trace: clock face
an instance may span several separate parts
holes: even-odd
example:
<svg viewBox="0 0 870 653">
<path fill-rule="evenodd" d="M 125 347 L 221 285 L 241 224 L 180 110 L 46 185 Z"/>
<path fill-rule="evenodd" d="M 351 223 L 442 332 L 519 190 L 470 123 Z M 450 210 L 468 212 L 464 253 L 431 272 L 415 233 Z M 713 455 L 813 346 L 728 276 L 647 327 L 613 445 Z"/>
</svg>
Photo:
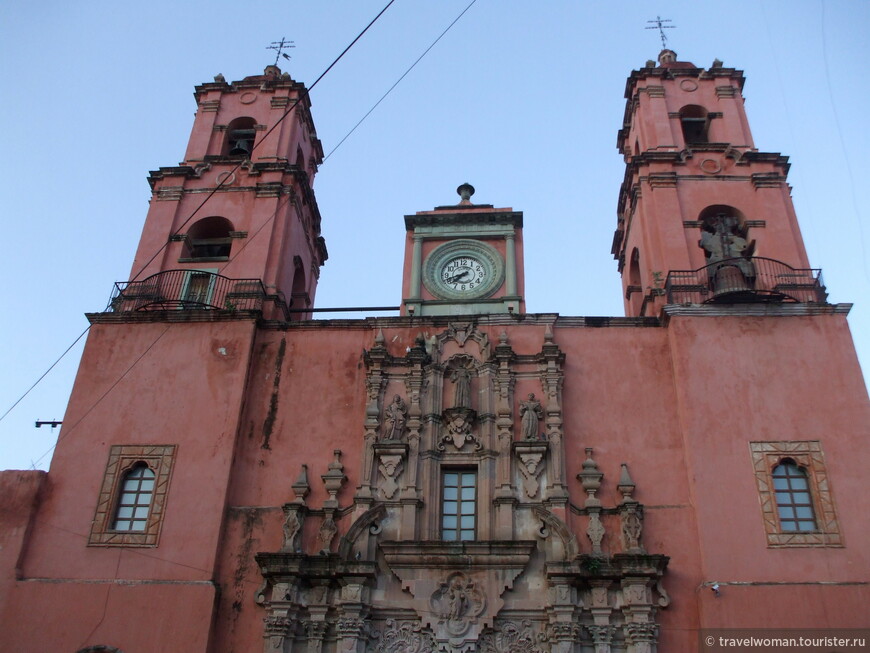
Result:
<svg viewBox="0 0 870 653">
<path fill-rule="evenodd" d="M 473 291 L 485 283 L 487 276 L 485 265 L 476 257 L 468 255 L 452 257 L 442 264 L 440 273 L 442 284 L 456 292 L 473 294 Z"/>
<path fill-rule="evenodd" d="M 488 297 L 500 287 L 504 278 L 504 264 L 501 256 L 492 246 L 480 241 L 468 239 L 457 239 L 437 247 L 428 257 L 424 265 L 423 281 L 427 289 L 436 297 L 447 300 L 462 300 Z"/>
</svg>

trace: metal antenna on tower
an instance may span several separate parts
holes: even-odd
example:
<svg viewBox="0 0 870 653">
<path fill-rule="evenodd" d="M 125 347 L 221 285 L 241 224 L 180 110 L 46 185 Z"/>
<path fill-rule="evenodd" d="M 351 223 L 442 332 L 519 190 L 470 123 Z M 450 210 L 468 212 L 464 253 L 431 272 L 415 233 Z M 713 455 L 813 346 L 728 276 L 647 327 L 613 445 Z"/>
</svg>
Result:
<svg viewBox="0 0 870 653">
<path fill-rule="evenodd" d="M 648 23 L 654 23 L 654 25 L 644 29 L 658 29 L 660 33 L 660 37 L 662 42 L 662 49 L 666 49 L 667 38 L 664 32 L 664 29 L 672 29 L 676 26 L 668 25 L 663 24 L 673 22 L 669 19 L 661 19 L 659 15 L 655 20 L 649 20 Z"/>
<path fill-rule="evenodd" d="M 267 46 L 267 49 L 275 50 L 277 51 L 275 63 L 274 65 L 277 66 L 280 57 L 284 57 L 285 59 L 290 60 L 291 56 L 281 51 L 285 49 L 295 48 L 294 42 L 286 40 L 284 36 L 280 41 L 272 42 L 270 46 Z"/>
</svg>

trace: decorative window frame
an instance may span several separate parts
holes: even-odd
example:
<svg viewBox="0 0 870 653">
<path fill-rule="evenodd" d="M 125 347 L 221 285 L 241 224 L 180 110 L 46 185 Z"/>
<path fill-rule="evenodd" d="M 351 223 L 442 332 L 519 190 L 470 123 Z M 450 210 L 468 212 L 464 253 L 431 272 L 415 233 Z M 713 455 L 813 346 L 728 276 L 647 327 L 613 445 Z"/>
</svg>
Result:
<svg viewBox="0 0 870 653">
<path fill-rule="evenodd" d="M 89 546 L 129 546 L 156 547 L 158 543 L 176 451 L 176 445 L 115 445 L 111 447 L 88 543 Z M 154 490 L 145 531 L 134 532 L 113 530 L 112 528 L 119 498 L 120 485 L 128 471 L 138 462 L 144 462 L 155 474 Z"/>
<path fill-rule="evenodd" d="M 823 454 L 819 441 L 766 441 L 768 442 L 749 442 L 756 483 L 758 488 L 764 526 L 769 547 L 842 547 L 843 543 Z M 773 469 L 785 459 L 790 459 L 806 471 L 817 527 L 817 531 L 799 532 L 783 531 L 780 525 L 772 475 Z"/>
</svg>

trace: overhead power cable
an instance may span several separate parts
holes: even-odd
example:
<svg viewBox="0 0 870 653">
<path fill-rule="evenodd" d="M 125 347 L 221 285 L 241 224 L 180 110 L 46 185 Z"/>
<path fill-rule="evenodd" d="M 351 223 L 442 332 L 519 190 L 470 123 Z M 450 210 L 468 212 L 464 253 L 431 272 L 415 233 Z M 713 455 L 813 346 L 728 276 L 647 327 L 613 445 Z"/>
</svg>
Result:
<svg viewBox="0 0 870 653">
<path fill-rule="evenodd" d="M 396 0 L 390 0 L 383 8 L 317 78 L 313 84 L 305 90 L 264 135 L 260 143 L 290 114 L 303 98 L 307 98 L 311 91 L 362 37 L 387 10 Z M 0 422 L 32 391 L 90 329 L 90 324 L 61 355 L 4 413 L 0 418 Z M 211 190 L 199 205 L 176 231 L 173 235 L 178 234 L 181 230 L 203 207 L 206 203 L 225 183 L 240 166 L 240 164 L 236 164 L 229 174 L 222 179 L 215 188 Z M 165 241 L 148 260 L 133 276 L 129 281 L 135 281 L 147 267 L 166 247 L 167 243 L 171 241 L 171 237 Z"/>
<path fill-rule="evenodd" d="M 338 149 L 397 86 L 416 66 L 426 55 L 447 33 L 478 0 L 472 0 L 460 13 L 404 72 L 396 81 L 380 98 L 363 116 L 352 128 L 323 159 L 324 162 Z"/>
<path fill-rule="evenodd" d="M 252 154 L 268 137 L 298 105 L 303 99 L 308 97 L 311 91 L 361 38 L 396 0 L 390 0 L 387 4 L 337 57 L 333 61 L 310 86 L 305 89 L 288 108 L 269 130 L 268 129 L 251 150 Z M 203 207 L 227 182 L 241 166 L 241 162 L 235 164 L 231 170 L 219 180 L 217 185 L 209 192 L 198 206 L 178 228 L 139 269 L 129 281 L 135 281 L 140 275 L 166 247 L 168 243 L 172 241 L 173 236 L 180 234 L 181 230 L 196 216 Z"/>
</svg>

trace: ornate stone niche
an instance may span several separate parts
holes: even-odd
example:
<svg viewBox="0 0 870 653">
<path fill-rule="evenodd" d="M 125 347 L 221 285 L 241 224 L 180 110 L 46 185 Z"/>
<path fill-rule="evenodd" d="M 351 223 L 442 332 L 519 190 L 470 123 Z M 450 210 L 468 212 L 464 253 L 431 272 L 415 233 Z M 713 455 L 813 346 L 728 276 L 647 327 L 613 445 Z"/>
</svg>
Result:
<svg viewBox="0 0 870 653">
<path fill-rule="evenodd" d="M 401 582 L 402 588 L 411 594 L 410 605 L 418 616 L 422 624 L 430 629 L 440 650 L 462 653 L 477 651 L 477 641 L 484 629 L 493 627 L 495 617 L 504 605 L 503 595 L 526 568 L 537 543 L 533 541 L 474 541 L 470 542 L 412 541 L 381 542 L 380 546 L 388 566 Z"/>
</svg>

